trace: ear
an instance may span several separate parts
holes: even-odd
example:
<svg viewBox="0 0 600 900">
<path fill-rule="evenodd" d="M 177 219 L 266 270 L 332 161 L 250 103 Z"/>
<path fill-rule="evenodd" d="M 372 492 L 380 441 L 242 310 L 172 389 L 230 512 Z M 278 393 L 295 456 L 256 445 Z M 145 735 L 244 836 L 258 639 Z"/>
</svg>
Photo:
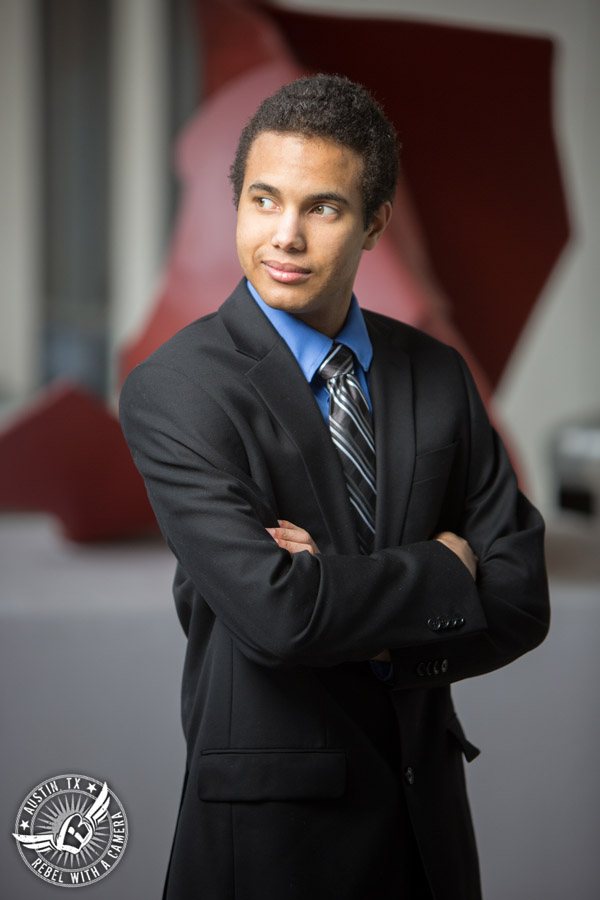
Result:
<svg viewBox="0 0 600 900">
<path fill-rule="evenodd" d="M 368 228 L 363 246 L 363 250 L 372 250 L 388 225 L 392 214 L 392 207 L 391 202 L 387 201 L 380 206 Z"/>
</svg>

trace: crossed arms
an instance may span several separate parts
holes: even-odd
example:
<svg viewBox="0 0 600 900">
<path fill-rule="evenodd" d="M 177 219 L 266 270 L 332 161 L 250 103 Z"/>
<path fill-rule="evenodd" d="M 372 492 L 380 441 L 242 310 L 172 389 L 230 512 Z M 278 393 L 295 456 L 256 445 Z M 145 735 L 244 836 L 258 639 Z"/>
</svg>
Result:
<svg viewBox="0 0 600 900">
<path fill-rule="evenodd" d="M 464 537 L 448 532 L 426 540 L 380 550 L 368 557 L 336 554 L 326 547 L 320 554 L 309 532 L 275 524 L 279 515 L 266 489 L 248 473 L 247 459 L 253 452 L 241 438 L 228 413 L 188 373 L 150 362 L 134 371 L 124 387 L 121 406 L 123 428 L 137 466 L 142 473 L 163 534 L 193 586 L 185 603 L 206 605 L 245 656 L 265 666 L 328 665 L 377 657 L 384 646 L 391 649 L 397 687 L 424 686 L 416 671 L 425 649 L 448 659 L 448 668 L 435 680 L 438 685 L 498 668 L 541 642 L 548 628 L 548 595 L 543 559 L 543 524 L 537 512 L 519 492 L 506 453 L 490 427 L 474 388 L 470 388 L 471 405 L 470 446 L 464 449 L 469 465 L 468 492 L 464 499 L 460 530 Z M 448 637 L 432 628 L 430 622 L 460 614 L 465 626 Z M 475 555 L 479 560 L 474 581 Z"/>
<path fill-rule="evenodd" d="M 266 529 L 280 548 L 286 550 L 292 555 L 299 552 L 306 551 L 312 555 L 319 554 L 318 547 L 306 530 L 286 520 L 278 520 L 278 527 Z M 477 558 L 467 541 L 452 532 L 444 531 L 434 536 L 434 540 L 440 541 L 457 555 L 468 569 L 473 579 L 476 580 Z M 389 650 L 385 649 L 373 658 L 380 661 L 391 662 L 391 657 Z"/>
</svg>

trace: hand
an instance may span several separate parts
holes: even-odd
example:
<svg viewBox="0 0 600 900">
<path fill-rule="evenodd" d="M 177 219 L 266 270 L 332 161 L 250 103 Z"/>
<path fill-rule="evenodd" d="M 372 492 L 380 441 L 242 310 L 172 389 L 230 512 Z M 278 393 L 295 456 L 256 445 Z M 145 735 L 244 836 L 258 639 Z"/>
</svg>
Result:
<svg viewBox="0 0 600 900">
<path fill-rule="evenodd" d="M 473 579 L 476 580 L 478 558 L 474 553 L 467 541 L 463 538 L 449 531 L 444 531 L 434 536 L 434 540 L 441 542 L 457 555 L 469 571 Z"/>
<path fill-rule="evenodd" d="M 279 527 L 266 529 L 276 542 L 280 548 L 287 550 L 291 555 L 303 551 L 307 551 L 313 555 L 320 554 L 317 546 L 307 531 L 285 520 L 278 520 Z"/>
</svg>

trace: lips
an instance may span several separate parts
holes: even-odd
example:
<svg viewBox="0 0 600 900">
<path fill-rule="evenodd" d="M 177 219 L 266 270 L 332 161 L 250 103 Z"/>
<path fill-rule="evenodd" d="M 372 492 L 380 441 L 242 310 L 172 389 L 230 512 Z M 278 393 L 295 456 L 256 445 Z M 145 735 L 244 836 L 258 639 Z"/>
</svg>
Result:
<svg viewBox="0 0 600 900">
<path fill-rule="evenodd" d="M 281 262 L 274 260 L 263 260 L 262 265 L 271 278 L 281 283 L 288 284 L 294 284 L 306 280 L 311 273 L 309 269 L 289 263 Z"/>
</svg>

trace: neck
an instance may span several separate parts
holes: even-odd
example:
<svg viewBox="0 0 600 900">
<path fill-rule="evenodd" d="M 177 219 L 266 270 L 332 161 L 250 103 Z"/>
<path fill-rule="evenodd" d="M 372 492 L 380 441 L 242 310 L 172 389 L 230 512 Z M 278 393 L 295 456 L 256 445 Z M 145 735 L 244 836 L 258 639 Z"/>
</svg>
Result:
<svg viewBox="0 0 600 900">
<path fill-rule="evenodd" d="M 351 300 L 351 296 L 344 310 L 336 315 L 332 311 L 309 313 L 311 312 L 304 312 L 296 314 L 296 317 L 315 330 L 330 338 L 335 338 L 342 329 L 347 317 Z"/>
</svg>

